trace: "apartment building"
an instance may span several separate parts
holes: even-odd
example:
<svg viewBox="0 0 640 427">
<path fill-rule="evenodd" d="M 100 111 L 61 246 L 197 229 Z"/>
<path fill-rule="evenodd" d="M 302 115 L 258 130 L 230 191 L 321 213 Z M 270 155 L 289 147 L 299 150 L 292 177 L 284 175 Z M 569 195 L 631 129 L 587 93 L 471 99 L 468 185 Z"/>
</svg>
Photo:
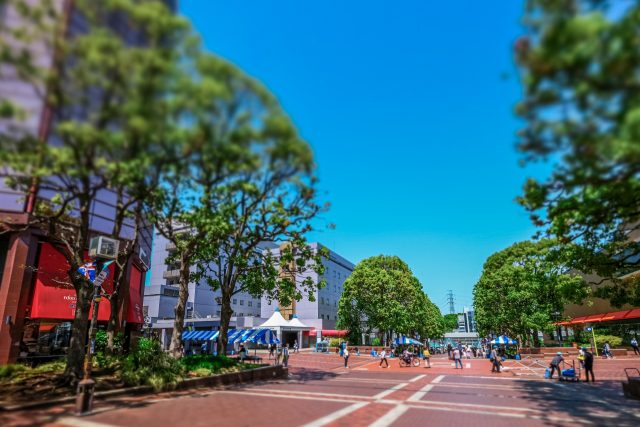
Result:
<svg viewBox="0 0 640 427">
<path fill-rule="evenodd" d="M 281 310 L 286 320 L 296 314 L 301 322 L 317 330 L 335 330 L 338 317 L 338 303 L 342 294 L 344 282 L 354 270 L 355 265 L 332 250 L 329 250 L 329 255 L 323 262 L 325 270 L 322 276 L 311 270 L 298 273 L 296 280 L 299 283 L 309 277 L 317 284 L 322 280 L 326 280 L 326 286 L 315 293 L 315 301 L 310 301 L 308 295 L 297 301 L 288 309 Z M 273 313 L 278 303 L 262 297 L 261 318 L 269 318 Z M 310 243 L 311 247 L 316 251 L 324 246 L 319 243 Z M 278 249 L 273 249 L 272 253 L 277 257 Z"/>
</svg>

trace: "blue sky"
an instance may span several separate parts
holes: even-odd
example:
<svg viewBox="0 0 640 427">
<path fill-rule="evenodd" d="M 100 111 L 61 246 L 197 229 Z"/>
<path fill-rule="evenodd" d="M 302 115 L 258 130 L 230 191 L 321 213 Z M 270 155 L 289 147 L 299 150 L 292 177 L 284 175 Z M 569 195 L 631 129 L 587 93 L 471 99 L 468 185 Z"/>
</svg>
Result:
<svg viewBox="0 0 640 427">
<path fill-rule="evenodd" d="M 261 81 L 275 93 L 315 152 L 323 198 L 333 205 L 324 220 L 336 224 L 336 230 L 323 229 L 311 236 L 355 263 L 366 257 L 380 254 L 397 255 L 406 261 L 423 284 L 431 299 L 444 310 L 447 290 L 454 290 L 457 310 L 472 303 L 472 287 L 480 276 L 484 260 L 492 253 L 534 234 L 526 212 L 513 202 L 527 176 L 536 171 L 519 168 L 515 133 L 520 125 L 512 113 L 521 91 L 512 59 L 511 45 L 520 32 L 519 21 L 523 8 L 522 1 L 508 0 L 481 3 L 475 0 L 386 2 L 380 1 L 240 1 L 181 0 L 181 12 L 191 19 L 208 49 L 232 61 Z"/>
</svg>

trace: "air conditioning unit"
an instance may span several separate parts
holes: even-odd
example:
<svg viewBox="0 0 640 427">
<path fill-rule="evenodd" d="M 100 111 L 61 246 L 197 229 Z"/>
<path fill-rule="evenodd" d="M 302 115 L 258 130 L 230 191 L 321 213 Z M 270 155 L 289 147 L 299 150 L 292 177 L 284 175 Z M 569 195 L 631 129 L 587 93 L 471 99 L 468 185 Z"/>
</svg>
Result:
<svg viewBox="0 0 640 427">
<path fill-rule="evenodd" d="M 89 255 L 91 258 L 106 259 L 116 259 L 118 254 L 119 246 L 119 240 L 111 238 L 104 236 L 99 236 L 91 238 L 89 248 Z"/>
</svg>

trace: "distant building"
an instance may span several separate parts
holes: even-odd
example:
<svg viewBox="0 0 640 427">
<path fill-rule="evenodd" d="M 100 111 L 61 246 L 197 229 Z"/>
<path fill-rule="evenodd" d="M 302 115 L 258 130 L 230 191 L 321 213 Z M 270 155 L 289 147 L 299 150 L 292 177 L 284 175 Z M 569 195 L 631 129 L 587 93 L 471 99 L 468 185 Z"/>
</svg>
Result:
<svg viewBox="0 0 640 427">
<path fill-rule="evenodd" d="M 315 284 L 319 283 L 322 279 L 326 279 L 326 286 L 315 293 L 315 301 L 310 301 L 306 294 L 300 301 L 294 302 L 293 307 L 281 308 L 284 317 L 289 320 L 295 313 L 301 322 L 316 329 L 316 331 L 327 330 L 335 330 L 338 317 L 338 303 L 343 291 L 343 283 L 356 267 L 352 263 L 333 251 L 329 250 L 329 258 L 323 260 L 325 270 L 322 276 L 313 271 L 309 271 L 298 274 L 296 281 L 300 282 L 310 276 Z M 270 318 L 278 302 L 269 302 L 267 298 L 263 296 L 261 307 L 261 318 Z M 311 247 L 316 251 L 323 246 L 319 243 L 310 243 Z M 275 256 L 278 256 L 278 250 L 272 250 Z M 310 331 L 313 337 L 314 331 Z"/>
<path fill-rule="evenodd" d="M 458 332 L 466 332 L 468 333 L 477 332 L 477 325 L 475 319 L 474 310 L 467 308 L 469 307 L 463 307 L 463 313 L 458 314 Z"/>
<path fill-rule="evenodd" d="M 297 276 L 296 280 L 300 281 L 309 276 L 315 283 L 319 283 L 322 278 L 326 279 L 327 285 L 317 293 L 313 302 L 306 296 L 281 310 L 286 320 L 291 320 L 296 314 L 300 322 L 309 327 L 300 341 L 301 346 L 316 341 L 308 337 L 316 337 L 317 331 L 332 330 L 336 328 L 338 302 L 342 293 L 344 280 L 353 272 L 354 265 L 331 250 L 329 258 L 324 260 L 325 273 L 321 276 L 311 270 Z M 151 263 L 151 277 L 149 286 L 145 287 L 143 311 L 151 328 L 159 337 L 165 348 L 169 346 L 173 329 L 175 316 L 174 310 L 178 299 L 179 285 L 178 273 L 179 264 L 167 264 L 167 259 L 176 248 L 173 244 L 160 234 L 155 233 Z M 220 325 L 220 291 L 214 291 L 205 283 L 190 283 L 185 318 L 185 326 L 197 330 L 217 330 Z M 233 297 L 232 302 L 233 315 L 230 324 L 230 328 L 250 328 L 259 326 L 272 316 L 279 304 L 275 301 L 270 303 L 266 297 L 255 298 L 246 293 L 241 293 Z M 276 257 L 279 252 L 277 246 L 271 243 L 264 243 L 261 250 L 270 250 Z M 311 247 L 316 249 L 321 246 L 317 243 L 310 243 Z"/>
<path fill-rule="evenodd" d="M 170 341 L 179 291 L 179 263 L 167 264 L 167 258 L 176 251 L 175 246 L 157 231 L 154 236 L 153 251 L 151 261 L 151 277 L 149 285 L 145 287 L 143 311 L 147 321 L 153 329 L 157 330 L 161 342 L 167 347 Z M 220 290 L 214 291 L 204 280 L 200 283 L 190 282 L 185 314 L 185 324 L 196 329 L 210 330 L 219 328 L 221 311 L 220 302 L 221 294 Z M 245 318 L 260 318 L 261 300 L 246 293 L 240 293 L 232 297 L 232 307 L 233 313 L 230 327 L 253 326 L 253 321 Z M 264 246 L 274 246 L 268 244 Z"/>
</svg>

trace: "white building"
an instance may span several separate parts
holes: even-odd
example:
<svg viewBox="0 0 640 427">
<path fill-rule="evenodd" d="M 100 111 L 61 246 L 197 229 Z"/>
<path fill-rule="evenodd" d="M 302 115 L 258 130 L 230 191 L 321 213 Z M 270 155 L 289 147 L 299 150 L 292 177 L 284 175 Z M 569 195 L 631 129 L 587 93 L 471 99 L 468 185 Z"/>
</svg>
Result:
<svg viewBox="0 0 640 427">
<path fill-rule="evenodd" d="M 179 265 L 165 263 L 176 247 L 160 234 L 155 232 L 151 262 L 151 277 L 149 285 L 145 287 L 144 306 L 144 313 L 151 328 L 156 331 L 165 347 L 169 345 L 175 317 L 174 310 L 178 299 L 179 287 Z M 316 293 L 316 300 L 312 302 L 306 297 L 294 304 L 295 310 L 300 322 L 309 327 L 300 343 L 307 345 L 315 343 L 315 339 L 309 339 L 309 333 L 314 334 L 316 330 L 332 330 L 336 327 L 338 303 L 343 289 L 343 283 L 353 270 L 354 265 L 331 250 L 329 258 L 324 260 L 325 271 L 322 277 L 312 271 L 304 272 L 295 280 L 299 282 L 310 276 L 316 285 L 324 277 L 328 285 Z M 218 329 L 220 324 L 220 291 L 214 291 L 203 281 L 201 284 L 190 283 L 185 316 L 185 325 L 196 330 L 207 330 Z M 277 302 L 269 302 L 267 298 L 255 298 L 246 293 L 240 293 L 232 298 L 233 315 L 230 324 L 230 328 L 247 328 L 258 327 L 273 315 Z M 277 246 L 270 243 L 264 243 L 263 248 L 277 253 Z M 312 243 L 310 247 L 319 248 L 319 243 Z"/>
<path fill-rule="evenodd" d="M 301 300 L 294 303 L 294 312 L 302 323 L 318 330 L 335 330 L 338 313 L 338 303 L 342 294 L 344 282 L 354 269 L 354 264 L 329 249 L 329 258 L 323 260 L 325 270 L 322 276 L 311 270 L 299 274 L 296 280 L 299 284 L 309 276 L 317 284 L 324 278 L 326 282 L 326 286 L 315 293 L 315 301 L 310 301 L 306 294 Z M 263 296 L 261 307 L 260 316 L 265 319 L 271 317 L 278 302 L 269 302 L 267 298 Z M 317 242 L 309 245 L 316 250 L 323 246 Z M 277 256 L 277 250 L 271 250 Z"/>
</svg>

